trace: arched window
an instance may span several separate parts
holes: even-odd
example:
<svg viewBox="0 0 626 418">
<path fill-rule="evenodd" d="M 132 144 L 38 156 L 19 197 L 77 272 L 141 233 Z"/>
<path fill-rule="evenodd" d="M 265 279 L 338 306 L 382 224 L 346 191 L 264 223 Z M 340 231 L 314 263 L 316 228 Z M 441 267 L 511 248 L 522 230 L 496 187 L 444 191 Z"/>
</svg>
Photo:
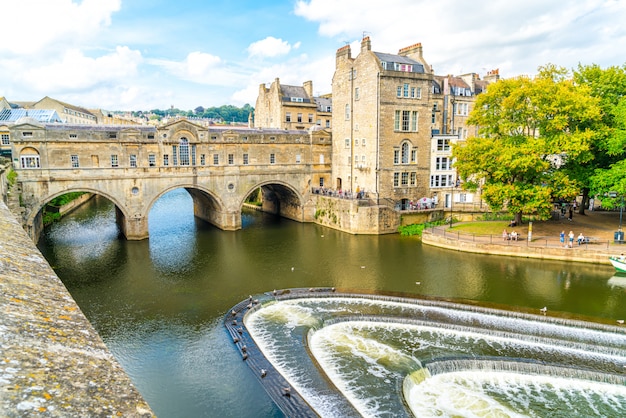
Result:
<svg viewBox="0 0 626 418">
<path fill-rule="evenodd" d="M 37 150 L 29 147 L 30 148 L 25 148 L 21 151 L 20 156 L 20 168 L 25 169 L 37 169 L 41 168 L 40 163 L 40 158 L 39 154 Z"/>
<path fill-rule="evenodd" d="M 179 148 L 179 157 L 180 165 L 188 166 L 190 163 L 189 144 L 187 139 L 183 137 L 183 138 L 180 139 Z"/>
<path fill-rule="evenodd" d="M 408 142 L 404 142 L 401 146 L 401 160 L 402 164 L 408 164 L 409 162 L 410 150 L 410 146 Z"/>
</svg>

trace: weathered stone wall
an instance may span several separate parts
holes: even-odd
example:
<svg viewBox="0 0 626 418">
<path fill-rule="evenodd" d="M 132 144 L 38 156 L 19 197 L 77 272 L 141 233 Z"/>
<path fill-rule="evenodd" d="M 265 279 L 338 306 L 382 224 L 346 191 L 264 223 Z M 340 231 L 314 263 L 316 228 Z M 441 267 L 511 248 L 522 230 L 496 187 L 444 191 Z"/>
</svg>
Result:
<svg viewBox="0 0 626 418">
<path fill-rule="evenodd" d="M 401 226 L 405 226 L 415 224 L 420 224 L 430 222 L 432 222 L 443 219 L 445 213 L 441 210 L 426 210 L 428 211 L 410 212 L 402 213 L 400 223 Z"/>
<path fill-rule="evenodd" d="M 10 162 L 8 162 L 5 164 L 0 163 L 0 197 L 5 204 L 7 203 L 7 197 L 8 185 L 7 178 L 8 170 L 10 166 Z"/>
<path fill-rule="evenodd" d="M 85 126 L 26 123 L 12 127 L 14 154 L 21 167 L 17 169 L 24 210 L 23 223 L 30 236 L 36 240 L 39 229 L 38 214 L 43 206 L 54 197 L 73 191 L 84 191 L 102 195 L 116 204 L 119 224 L 127 239 L 144 239 L 148 237 L 147 216 L 154 202 L 166 192 L 181 187 L 190 191 L 194 200 L 194 213 L 199 217 L 225 230 L 241 229 L 241 207 L 247 196 L 259 188 L 272 186 L 290 190 L 289 200 L 282 203 L 281 215 L 303 222 L 313 220 L 313 207 L 308 204 L 311 187 L 330 182 L 331 152 L 331 135 L 325 131 L 296 131 L 257 129 L 206 128 L 183 120 L 157 128 L 150 127 Z"/>
<path fill-rule="evenodd" d="M 9 417 L 37 416 L 56 417 L 81 417 L 104 416 L 149 417 L 153 414 L 117 361 L 113 357 L 61 282 L 4 203 L 0 202 L 0 356 L 0 379 L 2 386 L 0 393 L 0 416 Z"/>
<path fill-rule="evenodd" d="M 396 233 L 400 222 L 400 217 L 399 213 L 385 206 L 370 206 L 364 201 L 321 196 L 316 196 L 315 213 L 315 219 L 318 224 L 352 234 L 379 234 Z"/>
</svg>

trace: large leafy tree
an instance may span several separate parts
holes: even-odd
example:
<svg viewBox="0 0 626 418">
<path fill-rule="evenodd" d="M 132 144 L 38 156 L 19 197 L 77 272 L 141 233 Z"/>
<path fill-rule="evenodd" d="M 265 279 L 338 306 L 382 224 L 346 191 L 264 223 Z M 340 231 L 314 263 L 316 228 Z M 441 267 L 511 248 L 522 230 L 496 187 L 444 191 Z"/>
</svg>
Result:
<svg viewBox="0 0 626 418">
<path fill-rule="evenodd" d="M 596 64 L 585 66 L 580 65 L 574 73 L 574 79 L 577 83 L 589 86 L 591 94 L 599 99 L 602 112 L 602 118 L 594 128 L 597 133 L 596 139 L 591 145 L 590 153 L 594 156 L 588 162 L 580 164 L 567 164 L 567 171 L 582 184 L 584 204 L 589 194 L 601 196 L 604 207 L 610 208 L 621 203 L 621 197 L 626 194 L 626 127 L 626 66 L 614 66 L 603 69 Z M 616 198 L 612 199 L 608 196 L 610 192 L 615 192 Z M 582 204 L 582 211 L 586 205 Z"/>
<path fill-rule="evenodd" d="M 590 95 L 588 86 L 575 84 L 569 77 L 566 70 L 550 65 L 539 69 L 538 75 L 533 78 L 523 77 L 501 80 L 490 85 L 487 92 L 478 97 L 468 123 L 479 127 L 479 136 L 470 138 L 453 148 L 456 169 L 466 189 L 475 190 L 481 186 L 483 198 L 493 210 L 506 209 L 521 224 L 522 214 L 534 213 L 543 218 L 549 217 L 555 199 L 569 199 L 577 195 L 580 187 L 577 181 L 571 178 L 560 168 L 565 161 L 572 160 L 584 161 L 589 158 L 590 144 L 595 133 L 590 127 L 599 119 L 601 114 L 597 99 Z"/>
</svg>

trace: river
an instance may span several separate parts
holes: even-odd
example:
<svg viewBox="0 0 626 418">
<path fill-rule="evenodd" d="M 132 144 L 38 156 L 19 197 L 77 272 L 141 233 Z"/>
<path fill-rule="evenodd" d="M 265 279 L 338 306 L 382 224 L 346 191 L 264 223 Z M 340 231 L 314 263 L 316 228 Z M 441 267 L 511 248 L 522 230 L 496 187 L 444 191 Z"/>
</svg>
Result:
<svg viewBox="0 0 626 418">
<path fill-rule="evenodd" d="M 287 288 L 331 287 L 344 291 L 435 298 L 520 312 L 539 313 L 539 308 L 547 306 L 551 315 L 614 324 L 617 318 L 626 318 L 626 284 L 607 266 L 468 254 L 423 246 L 417 239 L 395 235 L 375 236 L 354 236 L 312 224 L 303 224 L 254 211 L 243 213 L 243 230 L 232 232 L 222 231 L 194 218 L 192 201 L 187 192 L 181 189 L 166 194 L 156 202 L 149 215 L 149 240 L 134 242 L 120 238 L 113 205 L 104 198 L 97 197 L 45 231 L 38 246 L 106 344 L 127 372 L 158 417 L 279 417 L 283 414 L 272 402 L 241 358 L 223 327 L 223 316 L 232 306 L 251 295 Z"/>
</svg>

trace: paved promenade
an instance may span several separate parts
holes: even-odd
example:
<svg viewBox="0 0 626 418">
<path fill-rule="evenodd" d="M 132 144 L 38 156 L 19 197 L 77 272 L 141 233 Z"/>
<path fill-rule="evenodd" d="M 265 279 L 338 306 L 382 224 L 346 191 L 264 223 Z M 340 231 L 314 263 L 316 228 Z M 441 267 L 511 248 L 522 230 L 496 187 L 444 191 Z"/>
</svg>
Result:
<svg viewBox="0 0 626 418">
<path fill-rule="evenodd" d="M 424 230 L 422 240 L 424 244 L 460 251 L 498 255 L 580 262 L 609 265 L 608 256 L 626 253 L 626 244 L 614 243 L 614 234 L 619 225 L 619 212 L 587 212 L 585 216 L 576 214 L 570 222 L 566 217 L 554 220 L 533 222 L 531 240 L 527 240 L 529 225 L 525 224 L 514 228 L 507 228 L 508 232 L 515 230 L 520 236 L 518 241 L 504 240 L 501 234 L 481 235 L 468 233 L 457 227 L 441 226 Z M 575 238 L 571 248 L 567 243 L 561 243 L 559 235 L 562 230 L 568 235 L 571 230 L 576 238 L 581 233 L 591 240 L 579 246 Z"/>
<path fill-rule="evenodd" d="M 154 415 L 119 364 L 113 357 L 50 266 L 2 201 L 0 202 L 0 417 L 40 416 L 45 417 L 150 417 Z"/>
</svg>

